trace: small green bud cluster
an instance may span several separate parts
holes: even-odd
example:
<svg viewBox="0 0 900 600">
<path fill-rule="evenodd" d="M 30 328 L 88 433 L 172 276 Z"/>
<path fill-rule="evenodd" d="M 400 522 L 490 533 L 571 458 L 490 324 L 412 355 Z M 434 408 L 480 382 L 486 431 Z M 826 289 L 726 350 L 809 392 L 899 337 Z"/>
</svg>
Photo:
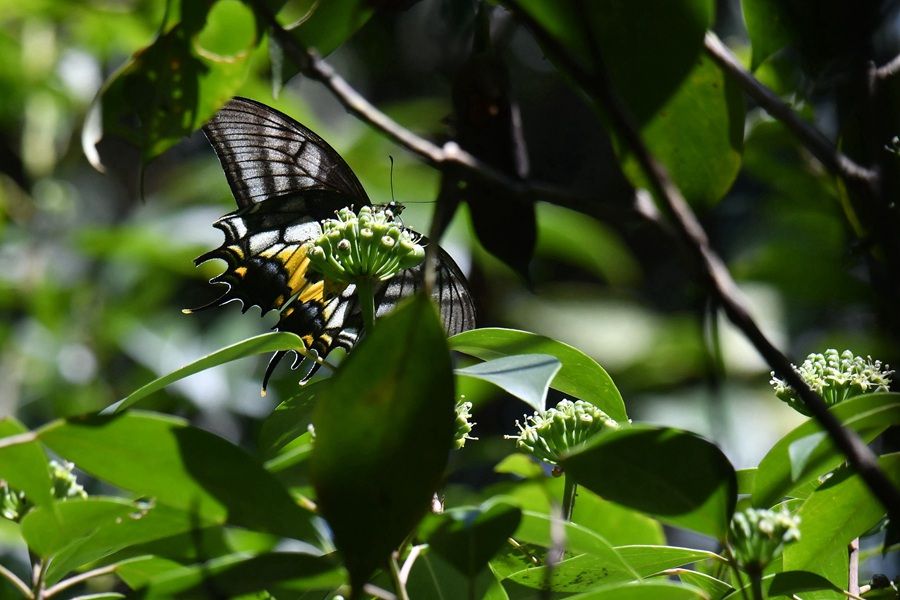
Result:
<svg viewBox="0 0 900 600">
<path fill-rule="evenodd" d="M 517 420 L 516 425 L 520 433 L 515 436 L 506 436 L 507 439 L 515 439 L 517 447 L 550 464 L 556 465 L 564 454 L 606 429 L 618 429 L 618 423 L 593 404 L 580 400 L 572 401 L 564 399 L 554 407 L 542 412 L 535 412 L 533 416 L 525 416 L 525 426 Z"/>
<path fill-rule="evenodd" d="M 749 508 L 734 514 L 730 525 L 728 539 L 732 553 L 739 566 L 750 574 L 760 575 L 763 570 L 783 549 L 786 544 L 799 540 L 800 536 L 799 526 L 800 518 L 792 515 L 784 508 L 777 512 L 772 510 Z"/>
<path fill-rule="evenodd" d="M 472 403 L 465 401 L 459 401 L 456 406 L 455 430 L 454 441 L 454 449 L 460 449 L 464 447 L 467 440 L 475 440 L 479 439 L 469 435 L 476 423 L 470 422 Z"/>
<path fill-rule="evenodd" d="M 849 349 L 839 353 L 834 349 L 827 349 L 824 354 L 810 354 L 800 367 L 793 368 L 811 388 L 820 395 L 830 407 L 851 397 L 867 393 L 888 391 L 893 371 L 879 361 L 854 355 Z M 776 377 L 773 371 L 771 381 L 777 397 L 787 403 L 800 413 L 809 415 L 808 410 L 793 388 L 785 381 Z"/>
<path fill-rule="evenodd" d="M 49 464 L 52 485 L 51 490 L 53 497 L 58 500 L 65 500 L 73 498 L 87 498 L 87 494 L 83 487 L 79 484 L 73 472 L 74 464 L 66 461 L 60 463 L 52 459 Z M 33 504 L 26 496 L 23 491 L 10 487 L 6 481 L 0 480 L 0 516 L 7 519 L 18 522 L 32 508 Z"/>
<path fill-rule="evenodd" d="M 350 284 L 362 279 L 374 281 L 386 281 L 406 269 L 416 266 L 424 259 L 425 250 L 410 234 L 408 230 L 394 223 L 393 212 L 382 207 L 362 206 L 356 214 L 351 208 L 343 208 L 336 212 L 337 218 L 325 220 L 322 224 L 323 234 L 308 244 L 307 255 L 313 268 L 329 280 L 338 284 Z"/>
</svg>

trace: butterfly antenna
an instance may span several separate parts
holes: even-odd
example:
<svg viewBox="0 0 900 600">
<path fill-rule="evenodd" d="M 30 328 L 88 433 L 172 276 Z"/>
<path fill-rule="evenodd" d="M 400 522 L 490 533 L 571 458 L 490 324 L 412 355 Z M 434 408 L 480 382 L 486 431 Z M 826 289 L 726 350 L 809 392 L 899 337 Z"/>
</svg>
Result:
<svg viewBox="0 0 900 600">
<path fill-rule="evenodd" d="M 392 204 L 396 204 L 395 198 L 393 180 L 394 160 L 392 156 L 393 155 L 389 155 L 390 165 L 390 188 L 391 192 Z"/>
</svg>

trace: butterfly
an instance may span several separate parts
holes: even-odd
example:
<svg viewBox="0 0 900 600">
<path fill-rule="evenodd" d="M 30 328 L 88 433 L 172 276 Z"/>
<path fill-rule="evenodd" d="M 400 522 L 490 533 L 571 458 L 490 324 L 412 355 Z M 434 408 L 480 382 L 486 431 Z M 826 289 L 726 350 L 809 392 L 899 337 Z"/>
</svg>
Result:
<svg viewBox="0 0 900 600">
<path fill-rule="evenodd" d="M 228 286 L 223 294 L 206 305 L 185 312 L 193 312 L 240 300 L 244 313 L 252 306 L 259 306 L 263 314 L 276 309 L 281 315 L 274 329 L 298 334 L 308 349 L 322 360 L 336 347 L 350 351 L 363 334 L 362 318 L 352 284 L 339 291 L 331 288 L 310 268 L 304 244 L 322 234 L 322 221 L 334 217 L 337 210 L 351 205 L 355 209 L 371 203 L 356 175 L 336 151 L 318 135 L 285 114 L 259 102 L 235 96 L 202 129 L 217 154 L 239 209 L 216 220 L 214 226 L 225 233 L 223 245 L 194 259 L 196 266 L 211 259 L 224 259 L 227 269 L 209 282 Z M 432 292 L 448 336 L 475 327 L 475 309 L 466 279 L 450 255 L 438 246 L 435 256 L 436 281 Z M 402 299 L 422 287 L 425 263 L 400 273 L 382 285 L 375 295 L 376 318 L 387 313 Z M 274 353 L 264 375 L 263 392 L 275 368 L 287 351 Z M 308 381 L 320 364 L 313 359 L 301 382 Z M 408 229 L 413 238 L 428 241 L 418 233 Z M 299 356 L 291 368 L 300 366 Z"/>
</svg>

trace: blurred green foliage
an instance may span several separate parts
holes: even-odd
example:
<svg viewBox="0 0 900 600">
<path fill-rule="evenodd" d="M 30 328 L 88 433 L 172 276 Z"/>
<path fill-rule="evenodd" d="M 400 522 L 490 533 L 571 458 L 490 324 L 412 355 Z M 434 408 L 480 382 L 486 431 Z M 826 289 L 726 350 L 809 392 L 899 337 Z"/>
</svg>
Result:
<svg viewBox="0 0 900 600">
<path fill-rule="evenodd" d="M 220 167 L 198 129 L 229 97 L 240 93 L 294 116 L 339 149 L 375 202 L 403 201 L 405 224 L 426 233 L 441 185 L 440 173 L 351 116 L 316 82 L 299 75 L 242 1 L 138 0 L 0 0 L 0 415 L 19 419 L 4 434 L 38 428 L 55 418 L 98 412 L 152 380 L 223 347 L 269 330 L 275 320 L 240 314 L 236 306 L 186 317 L 179 309 L 203 304 L 216 293 L 205 282 L 222 268 L 210 262 L 195 269 L 192 259 L 221 243 L 212 221 L 235 207 Z M 743 97 L 732 80 L 702 52 L 703 33 L 712 27 L 752 65 L 757 76 L 836 143 L 862 137 L 851 89 L 862 20 L 870 19 L 869 58 L 882 65 L 900 50 L 897 3 L 879 2 L 854 17 L 833 1 L 812 16 L 799 2 L 686 0 L 679 2 L 608 2 L 588 20 L 608 60 L 612 77 L 635 116 L 651 150 L 667 164 L 742 288 L 764 330 L 795 358 L 833 346 L 900 364 L 900 321 L 876 237 L 844 185 L 825 171 L 784 127 Z M 441 241 L 468 274 L 479 311 L 479 325 L 527 330 L 574 346 L 606 369 L 633 419 L 692 430 L 714 439 L 736 467 L 755 466 L 774 442 L 802 421 L 767 388 L 768 367 L 718 314 L 680 242 L 629 209 L 643 177 L 617 137 L 604 131 L 605 115 L 572 81 L 562 61 L 504 8 L 494 7 L 491 33 L 521 115 L 530 178 L 555 184 L 590 200 L 583 212 L 538 199 L 536 246 L 525 277 L 486 251 L 473 232 L 469 209 L 462 205 Z M 436 142 L 451 139 L 453 78 L 470 55 L 477 20 L 475 1 L 425 0 L 418 2 L 268 2 L 303 42 L 316 47 L 369 100 L 405 127 Z M 296 375 L 282 368 L 268 397 L 260 398 L 261 360 L 247 358 L 198 373 L 148 397 L 145 406 L 172 414 L 255 453 L 259 438 L 272 437 L 271 411 L 297 409 Z M 512 450 L 501 438 L 526 408 L 484 383 L 460 379 L 456 388 L 474 402 L 478 441 L 451 458 L 447 498 L 477 505 L 494 492 L 508 494 L 523 511 L 548 511 L 548 498 L 561 498 L 560 482 L 512 471 L 526 483 L 515 487 L 496 463 Z M 264 469 L 247 465 L 245 473 L 304 495 L 312 491 L 302 461 L 310 447 L 307 433 L 302 444 L 285 445 Z M 527 0 L 522 8 L 589 68 L 594 60 L 574 31 L 583 24 L 578 14 L 539 0 Z M 226 558 L 215 573 L 252 572 L 239 553 L 249 548 L 274 550 L 276 542 L 257 533 L 209 530 L 209 546 Z M 897 79 L 883 82 L 869 140 L 879 149 L 898 133 Z M 272 580 L 314 578 L 342 580 L 328 561 L 299 565 L 275 556 Z M 633 543 L 663 544 L 660 524 L 627 508 L 613 507 L 641 538 Z M 22 567 L 20 534 L 0 519 L 0 560 Z M 620 545 L 630 543 L 608 522 L 592 523 L 584 508 L 574 521 Z M 897 155 L 873 155 L 891 192 L 900 170 Z M 167 567 L 170 556 L 120 570 L 124 580 Z M 92 493 L 116 484 L 139 495 L 157 493 L 113 479 L 86 484 Z M 528 550 L 501 557 L 511 574 L 526 567 Z M 199 575 L 190 570 L 170 589 L 190 590 Z M 191 525 L 170 521 L 173 549 Z M 430 573 L 452 568 L 437 555 L 428 556 Z M 420 570 L 409 584 L 427 590 L 431 583 Z M 104 515 L 128 511 L 97 501 Z M 583 502 L 607 502 L 584 489 Z M 491 506 L 476 516 L 491 526 Z M 117 559 L 141 554 L 116 547 Z"/>
</svg>

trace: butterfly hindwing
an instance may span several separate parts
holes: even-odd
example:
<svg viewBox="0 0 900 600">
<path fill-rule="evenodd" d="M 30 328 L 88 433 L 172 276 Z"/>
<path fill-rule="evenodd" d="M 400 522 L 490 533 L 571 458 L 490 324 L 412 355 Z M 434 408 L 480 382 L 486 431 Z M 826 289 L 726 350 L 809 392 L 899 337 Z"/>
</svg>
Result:
<svg viewBox="0 0 900 600">
<path fill-rule="evenodd" d="M 226 261 L 226 270 L 210 282 L 227 284 L 225 293 L 202 309 L 239 299 L 245 312 L 250 306 L 259 306 L 264 314 L 273 309 L 281 311 L 275 329 L 298 334 L 309 349 L 322 359 L 337 346 L 350 351 L 362 335 L 362 319 L 353 286 L 330 287 L 310 268 L 304 244 L 322 233 L 322 222 L 344 206 L 358 207 L 371 204 L 355 174 L 337 152 L 317 135 L 285 114 L 252 100 L 237 97 L 224 106 L 203 129 L 217 153 L 239 209 L 220 218 L 214 225 L 226 234 L 222 246 L 197 258 L 197 264 L 216 258 Z M 474 306 L 463 274 L 447 253 L 439 247 L 433 259 L 437 277 L 433 294 L 450 335 L 475 327 Z M 394 308 L 397 303 L 423 286 L 424 264 L 400 273 L 376 290 L 376 315 L 380 317 Z M 266 372 L 263 388 L 277 365 L 286 352 L 274 354 Z M 314 362 L 303 380 L 309 379 L 317 366 Z M 410 230 L 414 238 L 422 237 Z"/>
</svg>

